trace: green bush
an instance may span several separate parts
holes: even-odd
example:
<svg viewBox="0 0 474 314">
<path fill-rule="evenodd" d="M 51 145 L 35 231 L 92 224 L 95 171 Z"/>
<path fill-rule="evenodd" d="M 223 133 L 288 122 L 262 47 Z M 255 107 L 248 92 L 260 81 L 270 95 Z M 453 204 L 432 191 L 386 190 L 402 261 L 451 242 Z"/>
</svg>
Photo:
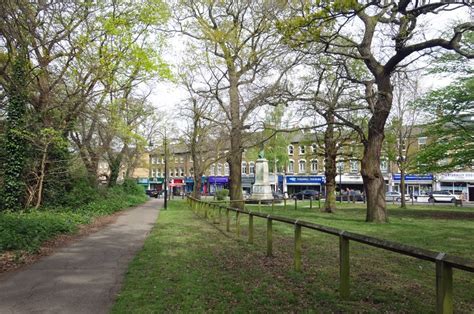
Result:
<svg viewBox="0 0 474 314">
<path fill-rule="evenodd" d="M 216 196 L 217 200 L 225 200 L 225 199 L 229 194 L 229 190 L 227 189 L 220 189 L 222 190 L 217 190 L 216 192 Z"/>
<path fill-rule="evenodd" d="M 144 202 L 147 198 L 142 187 L 138 186 L 134 183 L 128 182 L 126 184 L 109 189 L 97 190 L 99 189 L 90 189 L 88 185 L 79 185 L 73 188 L 70 195 L 65 195 L 63 200 L 68 200 L 68 204 L 64 206 L 44 207 L 38 210 L 33 210 L 29 212 L 0 212 L 0 252 L 8 250 L 23 250 L 31 252 L 37 250 L 43 242 L 61 233 L 70 233 L 76 231 L 79 225 L 89 223 L 93 218 L 110 214 L 127 207 L 137 205 Z"/>
</svg>

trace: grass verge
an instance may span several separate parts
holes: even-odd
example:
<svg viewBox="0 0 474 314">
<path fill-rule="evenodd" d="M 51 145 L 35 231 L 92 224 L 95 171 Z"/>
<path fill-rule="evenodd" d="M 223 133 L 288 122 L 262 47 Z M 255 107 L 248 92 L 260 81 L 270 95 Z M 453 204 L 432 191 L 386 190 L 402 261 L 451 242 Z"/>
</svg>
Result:
<svg viewBox="0 0 474 314">
<path fill-rule="evenodd" d="M 197 217 L 187 207 L 184 202 L 174 201 L 170 203 L 170 210 L 161 212 L 156 226 L 146 241 L 143 249 L 130 265 L 123 289 L 111 313 L 209 312 L 414 312 L 433 312 L 435 308 L 435 272 L 433 264 L 351 242 L 351 298 L 347 301 L 341 301 L 338 296 L 338 238 L 307 230 L 303 230 L 303 270 L 300 274 L 293 271 L 293 227 L 279 223 L 274 223 L 274 257 L 265 257 L 265 220 L 255 219 L 255 245 L 246 244 L 248 226 L 246 216 L 241 217 L 241 235 L 237 238 L 234 216 L 230 233 L 225 232 L 225 223 L 217 215 L 208 220 Z M 440 226 L 435 219 L 417 218 L 392 215 L 392 223 L 387 225 L 363 224 L 363 213 L 360 208 L 347 207 L 330 216 L 311 210 L 303 209 L 293 212 L 275 209 L 276 214 L 295 217 L 394 240 L 412 239 L 409 244 L 420 246 L 427 242 L 418 233 L 425 231 L 418 226 L 428 225 L 431 230 Z M 442 237 L 455 236 L 460 243 L 455 250 L 468 256 L 472 255 L 473 221 L 451 219 L 442 221 L 447 226 L 439 231 L 440 235 L 433 241 L 435 247 L 442 247 Z M 454 295 L 456 312 L 474 312 L 474 274 L 454 271 Z"/>
<path fill-rule="evenodd" d="M 130 191 L 117 187 L 103 192 L 98 198 L 84 205 L 71 207 L 64 207 L 44 208 L 37 210 L 14 212 L 0 212 L 0 253 L 7 251 L 25 251 L 30 253 L 36 251 L 40 248 L 41 244 L 59 234 L 76 232 L 79 225 L 91 223 L 94 218 L 111 214 L 119 210 L 145 202 L 147 197 L 142 190 Z"/>
</svg>

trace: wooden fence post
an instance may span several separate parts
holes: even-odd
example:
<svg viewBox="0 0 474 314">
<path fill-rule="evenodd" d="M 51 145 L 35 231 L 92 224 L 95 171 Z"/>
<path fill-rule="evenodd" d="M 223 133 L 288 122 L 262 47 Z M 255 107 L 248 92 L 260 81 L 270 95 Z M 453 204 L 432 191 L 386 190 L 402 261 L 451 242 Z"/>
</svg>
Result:
<svg viewBox="0 0 474 314">
<path fill-rule="evenodd" d="M 240 213 L 238 210 L 236 213 L 236 234 L 239 238 L 240 234 Z"/>
<path fill-rule="evenodd" d="M 301 225 L 298 225 L 298 220 L 297 222 L 296 220 L 295 225 L 294 254 L 294 270 L 298 272 L 302 271 L 301 270 L 301 258 L 302 248 Z"/>
<path fill-rule="evenodd" d="M 340 257 L 340 295 L 341 299 L 346 300 L 349 298 L 350 292 L 350 274 L 349 251 L 349 239 L 343 236 L 344 231 L 339 235 Z"/>
<path fill-rule="evenodd" d="M 436 262 L 436 313 L 453 313 L 453 276 L 452 267 L 443 261 L 444 253 L 440 253 L 440 257 Z"/>
<path fill-rule="evenodd" d="M 249 244 L 253 244 L 254 239 L 254 235 L 253 218 L 254 218 L 252 214 L 249 214 L 249 221 L 248 242 Z"/>
<path fill-rule="evenodd" d="M 229 232 L 230 232 L 230 211 L 228 208 L 226 211 L 226 231 Z"/>
<path fill-rule="evenodd" d="M 287 199 L 285 197 L 284 199 L 284 210 L 286 210 L 287 203 Z"/>
<path fill-rule="evenodd" d="M 261 212 L 261 200 L 259 200 L 258 203 L 258 211 Z"/>
<path fill-rule="evenodd" d="M 295 198 L 295 202 L 294 209 L 297 210 L 297 198 Z"/>
<path fill-rule="evenodd" d="M 310 200 L 310 210 L 312 210 L 313 198 L 311 195 Z"/>
<path fill-rule="evenodd" d="M 271 206 L 272 213 L 274 211 L 275 201 L 276 200 L 272 199 L 272 206 L 271 204 L 272 208 Z"/>
<path fill-rule="evenodd" d="M 267 255 L 268 257 L 272 256 L 272 220 L 268 215 L 267 217 Z"/>
</svg>

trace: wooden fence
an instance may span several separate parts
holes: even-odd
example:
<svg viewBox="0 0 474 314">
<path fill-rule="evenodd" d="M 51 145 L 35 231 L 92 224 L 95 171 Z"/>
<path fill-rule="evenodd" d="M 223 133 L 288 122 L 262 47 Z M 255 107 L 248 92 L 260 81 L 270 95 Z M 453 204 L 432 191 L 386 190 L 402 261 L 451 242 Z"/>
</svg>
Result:
<svg viewBox="0 0 474 314">
<path fill-rule="evenodd" d="M 207 202 L 188 197 L 187 202 L 194 211 L 203 213 L 204 217 L 208 219 L 210 210 L 215 211 L 213 217 L 221 219 L 224 211 L 226 219 L 226 231 L 230 233 L 231 211 L 236 214 L 236 233 L 240 237 L 240 215 L 247 215 L 249 219 L 248 242 L 252 244 L 254 240 L 254 217 L 266 219 L 267 223 L 266 239 L 267 245 L 266 256 L 272 256 L 273 242 L 272 236 L 273 232 L 273 221 L 294 225 L 294 267 L 295 271 L 301 271 L 302 240 L 301 235 L 302 228 L 314 230 L 339 237 L 339 260 L 340 276 L 339 291 L 341 299 L 348 299 L 350 294 L 350 253 L 349 249 L 350 241 L 353 241 L 400 254 L 435 263 L 436 289 L 436 313 L 453 313 L 453 268 L 474 273 L 474 261 L 433 251 L 384 240 L 350 232 L 309 222 L 257 212 L 228 207 L 215 202 Z"/>
</svg>

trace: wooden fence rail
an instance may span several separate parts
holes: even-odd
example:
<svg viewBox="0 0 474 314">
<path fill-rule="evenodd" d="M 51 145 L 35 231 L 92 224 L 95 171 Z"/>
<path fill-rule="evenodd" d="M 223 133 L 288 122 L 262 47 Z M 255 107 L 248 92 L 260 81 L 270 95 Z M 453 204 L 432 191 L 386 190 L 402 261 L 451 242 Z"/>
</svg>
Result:
<svg viewBox="0 0 474 314">
<path fill-rule="evenodd" d="M 339 237 L 339 256 L 340 278 L 339 291 L 341 299 L 348 299 L 350 294 L 350 252 L 349 248 L 350 240 L 400 254 L 435 263 L 436 269 L 436 313 L 453 313 L 453 268 L 474 273 L 474 261 L 433 251 L 402 244 L 350 232 L 335 228 L 290 218 L 255 212 L 224 206 L 215 202 L 211 203 L 187 197 L 188 204 L 196 212 L 201 212 L 205 218 L 209 218 L 209 211 L 214 210 L 213 217 L 217 216 L 216 211 L 226 210 L 226 231 L 230 233 L 230 212 L 236 212 L 236 234 L 240 236 L 240 215 L 249 215 L 249 223 L 248 242 L 253 244 L 254 236 L 254 217 L 266 219 L 267 223 L 267 256 L 271 256 L 273 252 L 273 221 L 294 225 L 295 229 L 294 250 L 294 267 L 295 271 L 301 271 L 302 240 L 301 236 L 302 228 L 314 230 Z"/>
</svg>

